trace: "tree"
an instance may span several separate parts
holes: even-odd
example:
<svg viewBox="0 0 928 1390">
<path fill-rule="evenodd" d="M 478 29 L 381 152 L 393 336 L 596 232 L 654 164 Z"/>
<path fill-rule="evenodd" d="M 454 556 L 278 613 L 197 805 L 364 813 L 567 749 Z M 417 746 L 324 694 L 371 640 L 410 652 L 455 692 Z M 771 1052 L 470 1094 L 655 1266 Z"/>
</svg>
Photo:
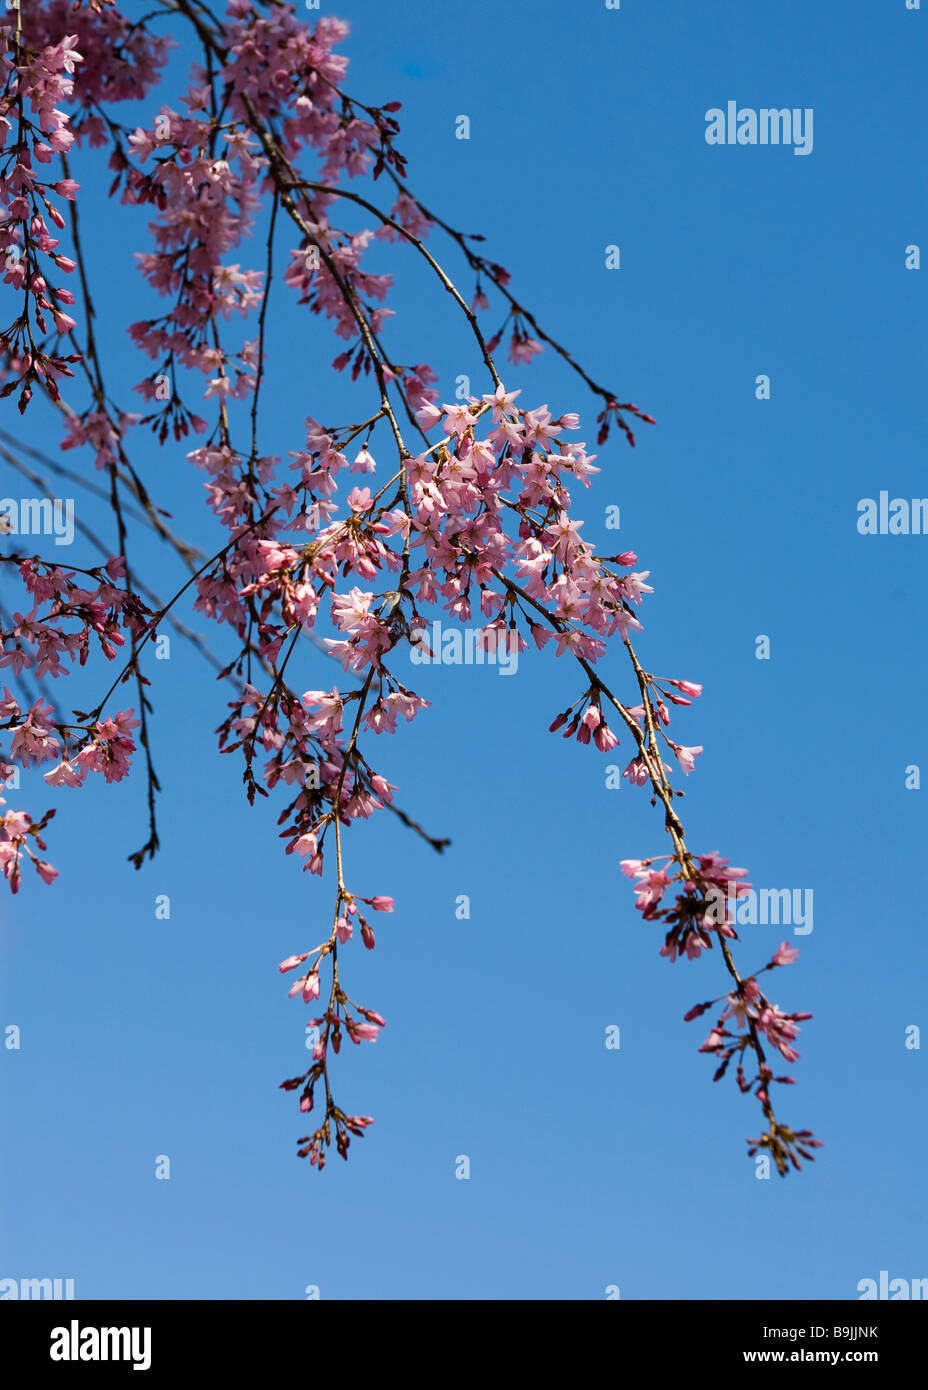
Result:
<svg viewBox="0 0 928 1390">
<path fill-rule="evenodd" d="M 689 707 L 702 686 L 647 671 L 632 644 L 649 575 L 633 551 L 596 555 L 573 518 L 571 489 L 591 486 L 594 456 L 574 440 L 580 415 L 524 408 L 503 381 L 494 353 L 506 339 L 510 363 L 524 366 L 546 346 L 562 357 L 597 400 L 598 447 L 617 429 L 634 447 L 634 422 L 654 419 L 595 380 L 512 293 L 509 274 L 482 252 L 483 237 L 457 231 L 415 197 L 397 141 L 397 102 L 370 106 L 346 90 L 345 25 L 328 17 L 309 25 L 277 0 L 232 0 L 224 16 L 199 0 L 159 0 L 134 19 L 109 0 L 58 0 L 12 8 L 4 21 L 0 248 L 14 317 L 3 333 L 4 396 L 25 414 L 36 394 L 57 406 L 65 427 L 60 448 L 78 450 L 107 481 L 119 553 L 84 567 L 14 549 L 0 560 L 20 593 L 0 611 L 5 686 L 0 727 L 9 737 L 0 776 L 14 786 L 18 768 L 49 762 L 48 787 L 81 787 L 95 773 L 111 783 L 126 778 L 140 749 L 147 787 L 149 838 L 130 858 L 137 869 L 158 851 L 150 657 L 167 625 L 186 635 L 173 610 L 188 589 L 228 646 L 218 666 L 235 693 L 219 731 L 219 749 L 241 756 L 247 799 L 279 797 L 285 850 L 313 874 L 334 876 L 331 935 L 308 950 L 301 941 L 279 970 L 299 972 L 289 994 L 316 1006 L 317 1039 L 308 1070 L 282 1083 L 319 1122 L 298 1149 L 321 1169 L 333 1139 L 341 1156 L 372 1121 L 335 1103 L 331 1072 L 343 1040 L 374 1041 L 386 1020 L 348 995 L 344 972 L 355 944 L 374 949 L 373 914 L 395 909 L 387 893 L 364 897 L 350 884 L 342 847 L 347 827 L 388 809 L 440 853 L 446 847 L 393 802 L 394 787 L 372 764 L 371 740 L 418 716 L 427 703 L 400 680 L 393 656 L 409 646 L 428 660 L 427 620 L 440 604 L 458 622 L 479 614 L 482 649 L 502 659 L 532 643 L 576 663 L 579 695 L 550 728 L 605 753 L 628 736 L 633 753 L 623 775 L 661 807 L 670 851 L 622 863 L 645 921 L 663 923 L 662 955 L 671 962 L 716 950 L 730 979 L 722 996 L 689 1010 L 689 1020 L 719 1005 L 718 1019 L 701 1049 L 759 1101 L 767 1128 L 748 1152 L 767 1151 L 782 1175 L 818 1146 L 810 1132 L 780 1123 L 773 1109 L 771 1051 L 792 1064 L 802 1013 L 783 1013 L 765 994 L 760 977 L 796 959 L 785 941 L 762 969 L 743 976 L 734 959 L 738 900 L 750 892 L 745 870 L 687 848 L 668 756 L 688 775 L 702 749 L 670 738 L 670 707 Z M 78 156 L 87 148 L 106 147 L 121 205 L 151 208 L 153 244 L 137 256 L 142 277 L 167 301 L 164 314 L 127 325 L 135 347 L 152 362 L 139 385 L 146 413 L 130 412 L 112 398 L 104 373 L 82 230 Z M 338 427 L 310 418 L 289 463 L 261 452 L 261 400 L 266 373 L 280 368 L 264 339 L 272 290 L 329 319 L 344 346 L 333 364 L 358 384 L 358 420 Z M 391 277 L 364 269 L 374 242 L 411 246 L 473 335 L 486 371 L 486 391 L 441 404 L 430 366 L 394 361 L 386 331 Z M 209 555 L 175 535 L 132 454 L 133 431 L 149 428 L 161 444 L 186 440 L 228 541 Z M 58 873 L 44 857 L 52 811 L 7 810 L 1 822 L 0 863 L 14 893 L 27 860 L 47 885 Z M 133 557 L 132 522 L 154 528 L 186 562 L 191 577 L 165 602 Z M 66 720 L 46 690 L 77 663 L 113 669 L 96 704 Z M 286 677 L 300 639 L 314 642 L 342 665 L 340 684 L 299 694 Z M 170 32 L 199 51 L 180 106 L 156 105 L 155 88 L 172 73 Z M 619 699 L 597 671 L 610 642 L 627 652 L 632 699 Z M 426 244 L 435 230 L 446 236 L 472 284 L 468 300 Z M 119 103 L 143 98 L 153 107 L 150 124 L 132 129 L 119 122 Z M 23 442 L 10 441 L 5 460 L 44 488 Z M 252 269 L 229 261 L 253 232 L 264 253 Z M 11 536 L 40 530 L 7 506 L 4 530 Z M 362 210 L 369 225 L 358 233 L 341 226 L 343 207 Z M 48 496 L 29 521 L 56 519 Z M 274 254 L 283 238 L 290 254 L 282 276 Z M 135 703 L 123 709 L 117 691 L 128 683 Z"/>
</svg>

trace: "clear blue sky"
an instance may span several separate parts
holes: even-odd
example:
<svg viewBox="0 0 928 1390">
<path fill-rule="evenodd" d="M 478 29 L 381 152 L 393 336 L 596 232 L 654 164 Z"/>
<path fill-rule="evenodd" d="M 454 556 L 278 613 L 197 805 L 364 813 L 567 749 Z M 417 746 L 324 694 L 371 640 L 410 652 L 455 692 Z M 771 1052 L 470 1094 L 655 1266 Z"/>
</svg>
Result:
<svg viewBox="0 0 928 1390">
<path fill-rule="evenodd" d="M 652 574 L 638 649 L 650 670 L 704 682 L 705 696 L 674 723 L 678 740 L 706 746 L 681 807 L 693 849 L 723 852 L 760 886 L 814 891 L 814 929 L 772 993 L 782 1007 L 812 1010 L 783 1118 L 815 1128 L 827 1146 L 803 1174 L 758 1182 L 743 1139 L 759 1131 L 756 1109 L 697 1052 L 706 1020 L 683 1024 L 685 1009 L 724 988 L 717 958 L 671 966 L 659 958 L 660 928 L 642 923 L 618 861 L 664 850 L 660 818 L 640 791 L 604 789 L 604 756 L 548 736 L 550 718 L 581 692 L 569 663 L 526 654 L 514 679 L 485 668 L 409 668 L 433 708 L 399 737 L 370 744 L 404 807 L 454 844 L 442 859 L 385 816 L 347 836 L 349 877 L 363 893 L 395 893 L 397 913 L 380 918 L 377 951 L 351 956 L 352 993 L 388 1017 L 382 1038 L 338 1059 L 338 1096 L 377 1122 L 344 1165 L 333 1157 L 322 1177 L 294 1155 L 304 1123 L 277 1083 L 302 1069 L 304 1005 L 288 1000 L 276 963 L 327 932 L 331 893 L 280 853 L 273 809 L 245 805 L 236 758 L 219 759 L 212 734 L 229 698 L 189 648 L 153 666 L 163 852 L 137 874 L 124 859 L 145 838 L 142 782 L 58 795 L 49 853 L 62 875 L 50 890 L 30 882 L 1 912 L 0 1023 L 22 1028 L 21 1051 L 0 1050 L 3 1099 L 1 1277 L 74 1277 L 78 1297 L 301 1299 L 312 1284 L 327 1298 L 602 1298 L 612 1284 L 627 1298 L 854 1298 L 861 1278 L 925 1276 L 925 1051 L 905 1048 L 906 1027 L 925 1024 L 923 790 L 905 790 L 906 766 L 928 767 L 923 639 L 927 537 L 858 535 L 859 498 L 928 495 L 924 464 L 925 271 L 905 270 L 905 246 L 928 243 L 923 173 L 927 15 L 897 1 L 733 6 L 725 1 L 602 4 L 345 1 L 351 91 L 370 101 L 398 100 L 411 184 L 454 225 L 481 232 L 543 324 L 604 381 L 657 417 L 633 451 L 614 438 L 600 454 L 601 476 L 575 509 L 604 543 L 606 506 L 622 506 L 621 540 Z M 299 449 L 303 417 L 361 418 L 355 396 L 328 369 L 334 341 L 281 293 L 272 310 L 265 449 Z M 146 214 L 102 207 L 105 177 L 76 167 L 98 201 L 83 214 L 98 278 L 105 358 L 123 401 L 147 367 L 117 325 L 130 295 L 139 319 L 154 303 L 132 266 Z M 471 346 L 406 253 L 375 253 L 400 284 L 390 339 L 400 360 L 433 362 L 447 400 L 461 371 L 485 388 Z M 814 109 L 814 150 L 706 145 L 705 112 L 727 104 Z M 157 453 L 140 435 L 136 453 L 182 533 L 205 542 L 216 533 L 181 449 Z M 506 377 L 532 403 L 581 412 L 591 442 L 597 405 L 549 353 Z M 747 926 L 741 959 L 760 966 L 785 931 Z M 338 670 L 309 648 L 297 688 L 330 685 Z M 56 427 L 37 411 L 26 418 L 32 439 L 56 452 Z M 35 771 L 24 778 L 22 804 L 39 811 L 50 801 Z M 137 547 L 164 567 L 163 590 L 180 572 L 154 543 Z M 603 668 L 631 696 L 620 651 Z M 154 898 L 170 894 L 171 921 L 155 920 Z M 171 1181 L 155 1180 L 157 1154 L 171 1157 Z M 471 1180 L 454 1179 L 456 1155 L 470 1156 Z M 621 247 L 621 271 L 604 268 L 607 245 Z M 754 659 L 757 635 L 770 636 L 771 660 Z M 471 117 L 470 141 L 453 138 L 458 115 Z M 456 921 L 455 897 L 467 893 L 473 915 Z M 771 400 L 754 399 L 760 373 L 771 377 Z M 620 1051 L 603 1045 L 610 1024 L 621 1027 Z"/>
</svg>

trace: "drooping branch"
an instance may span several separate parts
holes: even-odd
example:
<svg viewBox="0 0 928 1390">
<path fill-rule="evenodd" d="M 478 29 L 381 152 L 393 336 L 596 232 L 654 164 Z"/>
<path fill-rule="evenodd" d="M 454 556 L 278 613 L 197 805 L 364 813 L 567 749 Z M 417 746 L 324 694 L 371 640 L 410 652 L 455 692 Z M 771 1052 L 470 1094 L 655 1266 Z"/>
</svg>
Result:
<svg viewBox="0 0 928 1390">
<path fill-rule="evenodd" d="M 760 1140 L 782 1174 L 817 1142 L 777 1121 L 770 1093 L 769 1046 L 791 1063 L 801 1014 L 784 1014 L 762 993 L 757 977 L 794 959 L 785 943 L 761 970 L 743 976 L 735 962 L 728 900 L 750 887 L 725 859 L 688 850 L 665 751 L 689 774 L 700 750 L 669 738 L 670 705 L 689 705 L 701 686 L 648 673 L 631 641 L 649 572 L 636 573 L 634 552 L 603 558 L 580 540 L 569 490 L 597 473 L 583 445 L 568 441 L 580 418 L 518 407 L 493 358 L 505 327 L 512 323 L 511 360 L 522 365 L 547 343 L 601 401 L 599 444 L 614 422 L 635 442 L 626 414 L 652 424 L 653 418 L 601 385 L 510 291 L 508 274 L 410 192 L 392 104 L 367 106 L 344 91 L 344 63 L 332 53 L 344 27 L 325 17 L 311 30 L 285 4 L 236 1 L 222 20 L 201 0 L 161 0 L 157 14 L 188 23 L 203 52 L 180 113 L 164 107 L 151 130 L 124 131 L 108 112 L 115 93 L 132 94 L 133 64 L 147 57 L 146 89 L 161 53 L 144 17 L 130 25 L 93 7 L 79 36 L 31 35 L 19 17 L 5 29 L 16 61 L 6 109 L 17 111 L 16 168 L 30 170 L 47 134 L 66 174 L 54 187 L 70 204 L 74 261 L 53 259 L 60 271 L 78 270 L 84 330 L 60 306 L 75 302 L 38 275 L 39 258 L 55 252 L 41 226 L 48 185 L 27 173 L 26 211 L 0 227 L 9 244 L 22 239 L 24 308 L 7 334 L 7 367 L 25 410 L 36 382 L 68 420 L 69 443 L 92 445 L 109 478 L 118 552 L 105 566 L 83 571 L 92 588 L 38 557 L 18 564 L 36 607 L 3 630 L 3 663 L 27 668 L 34 645 L 53 676 L 96 640 L 108 661 L 128 634 L 129 652 L 99 703 L 73 725 L 51 723 L 39 699 L 27 711 L 14 699 L 3 708 L 13 756 L 60 758 L 49 784 L 79 785 L 90 770 L 116 780 L 127 772 L 138 726 L 147 766 L 151 835 L 135 861 L 158 847 L 143 650 L 186 592 L 195 592 L 197 610 L 233 629 L 239 652 L 221 672 L 237 689 L 219 733 L 222 753 L 241 752 L 248 800 L 288 784 L 294 793 L 279 818 L 286 850 L 319 876 L 334 839 L 336 881 L 332 931 L 324 942 L 281 963 L 282 972 L 311 962 L 290 991 L 308 1003 L 322 996 L 321 965 L 332 973 L 309 1070 L 283 1084 L 311 1112 L 317 1083 L 325 1091 L 325 1114 L 299 1150 L 321 1169 L 332 1138 L 341 1156 L 371 1122 L 335 1103 L 329 1068 L 343 1038 L 373 1041 L 385 1020 L 347 995 L 340 959 L 357 926 L 369 950 L 375 937 L 360 905 L 391 912 L 392 897 L 359 897 L 348 883 L 342 830 L 387 806 L 439 853 L 446 846 L 391 803 L 394 789 L 363 752 L 362 739 L 413 719 L 427 704 L 390 669 L 391 653 L 420 643 L 426 610 L 439 603 L 466 622 L 477 588 L 486 648 L 532 640 L 575 658 L 585 681 L 580 696 L 551 726 L 606 753 L 619 742 L 603 712 L 613 708 L 636 750 L 624 774 L 663 807 L 670 852 L 623 863 L 644 918 L 667 927 L 661 955 L 693 959 L 717 945 L 730 983 L 726 994 L 689 1012 L 725 1005 L 702 1050 L 717 1057 L 717 1080 L 736 1057 L 739 1089 L 756 1094 L 768 1127 Z M 154 205 L 156 251 L 139 257 L 143 274 L 174 306 L 160 318 L 131 325 L 133 340 L 161 367 L 138 388 L 157 404 L 161 382 L 171 382 L 166 405 L 145 417 L 160 441 L 207 433 L 188 459 L 207 474 L 206 495 L 230 539 L 208 556 L 181 548 L 190 577 L 165 604 L 137 582 L 126 553 L 134 500 L 161 535 L 163 523 L 124 447 L 127 419 L 106 389 L 68 157 L 69 131 L 42 107 L 36 126 L 26 111 L 31 69 L 82 105 L 80 132 L 111 142 L 116 187 L 129 205 Z M 281 222 L 299 241 L 281 281 L 350 344 L 333 365 L 372 380 L 373 396 L 353 422 L 334 429 L 307 419 L 305 447 L 293 452 L 296 483 L 276 481 L 279 460 L 260 455 L 260 398 L 273 351 L 267 327 Z M 328 217 L 342 201 L 373 215 L 380 233 L 413 246 L 465 322 L 486 368 L 488 393 L 439 408 L 432 368 L 395 363 L 384 335 L 386 278 L 364 269 L 369 232 L 349 234 Z M 304 635 L 354 674 L 345 690 L 296 692 L 286 676 Z M 471 305 L 424 241 L 433 226 L 448 235 L 477 279 Z M 0 843 L 11 884 L 45 825 L 17 812 Z M 267 204 L 264 264 L 259 272 L 224 263 Z M 596 666 L 615 636 L 626 653 L 636 704 L 622 701 Z M 215 374 L 204 392 L 217 411 L 212 429 L 180 399 L 180 370 Z M 376 474 L 383 435 L 397 456 L 382 487 L 353 487 L 338 518 L 338 473 Z M 391 180 L 398 198 L 389 212 L 342 183 L 370 170 Z M 219 320 L 258 310 L 258 337 L 234 352 Z M 77 363 L 93 404 L 81 413 L 63 402 L 57 382 Z M 484 282 L 502 296 L 504 327 L 488 339 L 477 315 L 489 307 Z M 135 681 L 140 719 L 107 706 L 125 680 Z M 340 637 L 323 639 L 313 630 L 327 615 Z M 62 358 L 59 339 L 70 332 L 81 351 Z M 244 430 L 229 402 L 249 402 Z M 310 175 L 301 170 L 310 149 L 321 166 Z M 352 464 L 344 451 L 361 435 L 364 444 Z M 351 575 L 373 588 L 339 587 Z M 48 313 L 57 332 L 44 343 Z"/>
</svg>

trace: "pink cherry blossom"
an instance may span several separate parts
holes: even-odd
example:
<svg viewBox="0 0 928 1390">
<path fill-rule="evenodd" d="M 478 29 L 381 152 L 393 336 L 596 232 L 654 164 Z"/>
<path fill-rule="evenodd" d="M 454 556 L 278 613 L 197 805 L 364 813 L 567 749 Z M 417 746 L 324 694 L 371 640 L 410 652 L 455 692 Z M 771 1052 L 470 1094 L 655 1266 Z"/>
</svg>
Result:
<svg viewBox="0 0 928 1390">
<path fill-rule="evenodd" d="M 447 844 L 405 810 L 402 790 L 375 756 L 380 738 L 428 716 L 429 701 L 413 687 L 433 620 L 476 625 L 481 654 L 559 662 L 565 689 L 550 731 L 604 753 L 629 740 L 625 780 L 649 791 L 668 852 L 620 862 L 659 954 L 671 962 L 708 960 L 728 977 L 719 1018 L 704 1048 L 761 1104 L 769 1129 L 759 1141 L 784 1172 L 818 1142 L 775 1121 L 767 1047 L 792 1064 L 802 1013 L 785 1014 L 732 962 L 736 931 L 728 900 L 751 891 L 744 870 L 687 849 L 673 761 L 688 776 L 703 748 L 670 739 L 672 721 L 690 724 L 702 684 L 651 674 L 635 648 L 653 589 L 634 549 L 601 556 L 574 504 L 610 465 L 574 435 L 590 417 L 505 382 L 494 354 L 504 340 L 520 376 L 546 345 L 596 395 L 595 449 L 653 417 L 601 386 L 520 302 L 508 271 L 417 199 L 400 145 L 399 103 L 367 104 L 347 81 L 346 24 L 330 15 L 235 0 L 214 16 L 181 0 L 164 12 L 125 14 L 119 0 L 18 6 L 0 21 L 5 51 L 0 109 L 0 251 L 16 307 L 3 334 L 2 393 L 24 414 L 41 397 L 61 426 L 58 443 L 98 479 L 92 490 L 113 509 L 117 556 L 78 527 L 73 553 L 3 554 L 10 597 L 3 607 L 0 778 L 48 763 L 37 788 L 50 796 L 94 780 L 141 785 L 149 838 L 129 857 L 136 868 L 158 851 L 157 684 L 164 637 L 212 650 L 176 611 L 183 596 L 221 639 L 218 751 L 238 759 L 246 798 L 273 803 L 284 860 L 313 894 L 333 888 L 329 936 L 279 962 L 282 975 L 311 963 L 288 991 L 321 1009 L 308 1069 L 283 1084 L 320 1123 L 297 1150 L 321 1171 L 332 1142 L 341 1157 L 373 1121 L 339 1109 L 331 1088 L 343 1040 L 374 1041 L 386 1022 L 344 983 L 375 936 L 362 911 L 395 912 L 393 895 L 357 896 L 359 824 L 383 814 L 441 852 Z M 95 226 L 85 170 L 103 158 L 111 175 L 106 212 L 114 237 L 131 236 L 144 308 L 94 328 L 89 265 L 74 225 Z M 56 878 L 43 840 L 55 809 L 15 806 L 0 817 L 0 868 L 15 893 L 29 864 L 45 886 Z M 453 349 L 441 310 L 460 317 L 478 393 L 442 405 L 438 372 L 414 344 Z M 441 302 L 393 336 L 394 283 L 408 256 L 422 261 Z M 343 390 L 358 406 L 334 408 L 299 325 L 328 325 Z M 173 532 L 172 492 L 188 466 L 202 491 L 204 530 L 194 546 Z M 270 372 L 316 411 L 280 442 L 293 421 L 268 419 Z M 103 360 L 120 342 L 137 369 L 130 411 Z M 437 259 L 445 231 L 463 254 L 468 283 L 457 288 Z M 169 590 L 148 571 L 153 549 L 182 560 L 183 582 Z M 331 666 L 331 690 L 295 688 L 306 659 Z M 292 340 L 278 356 L 269 331 L 283 299 Z M 42 693 L 78 670 L 80 690 L 53 703 Z M 784 941 L 763 971 L 792 963 L 797 953 Z M 161 449 L 166 468 L 143 475 L 149 448 Z"/>
</svg>

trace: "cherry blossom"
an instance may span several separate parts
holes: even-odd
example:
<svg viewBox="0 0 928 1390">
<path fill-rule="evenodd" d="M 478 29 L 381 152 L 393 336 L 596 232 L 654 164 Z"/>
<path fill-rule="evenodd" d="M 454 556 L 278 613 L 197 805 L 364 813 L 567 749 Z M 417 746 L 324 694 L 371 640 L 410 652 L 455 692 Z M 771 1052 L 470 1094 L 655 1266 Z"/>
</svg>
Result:
<svg viewBox="0 0 928 1390">
<path fill-rule="evenodd" d="M 595 450 L 617 429 L 634 445 L 633 422 L 655 419 L 594 380 L 513 295 L 509 275 L 415 196 L 399 149 L 398 102 L 368 106 L 347 89 L 346 23 L 325 14 L 311 23 L 291 5 L 231 0 L 224 12 L 200 0 L 155 0 L 149 14 L 130 20 L 114 2 L 57 0 L 8 12 L 0 24 L 5 51 L 0 128 L 0 245 L 12 318 L 0 332 L 1 396 L 16 395 L 20 413 L 40 394 L 61 409 L 61 448 L 84 460 L 108 487 L 120 552 L 81 567 L 16 552 L 0 557 L 20 596 L 3 607 L 0 666 L 13 685 L 0 703 L 0 775 L 39 764 L 48 793 L 69 795 L 97 772 L 107 784 L 138 775 L 147 781 L 148 839 L 130 858 L 136 867 L 157 853 L 157 780 L 151 748 L 150 649 L 185 592 L 225 645 L 219 673 L 233 693 L 217 731 L 219 752 L 241 758 L 246 798 L 275 798 L 285 863 L 333 886 L 329 934 L 310 950 L 297 938 L 279 973 L 305 968 L 288 995 L 318 1010 L 310 1066 L 281 1085 L 319 1124 L 297 1147 L 321 1171 L 332 1142 L 341 1157 L 374 1121 L 337 1104 L 332 1081 L 343 1040 L 375 1043 L 387 1021 L 347 992 L 352 953 L 378 945 L 366 913 L 401 912 L 402 896 L 372 891 L 348 831 L 374 815 L 394 815 L 439 853 L 447 846 L 393 801 L 398 787 L 370 761 L 381 736 L 426 716 L 429 703 L 406 683 L 410 657 L 437 612 L 479 627 L 484 651 L 522 652 L 530 642 L 562 666 L 569 704 L 549 725 L 593 759 L 626 742 L 625 778 L 660 804 L 668 851 L 621 863 L 644 923 L 661 923 L 660 956 L 670 962 L 711 957 L 728 976 L 729 992 L 686 1016 L 723 1006 L 702 1049 L 758 1100 L 768 1128 L 749 1150 L 767 1149 L 782 1174 L 818 1145 L 809 1132 L 780 1124 L 771 1101 L 770 1052 L 793 1064 L 802 1013 L 786 1013 L 764 995 L 757 978 L 797 958 L 786 942 L 755 976 L 738 973 L 728 901 L 750 890 L 744 870 L 687 849 L 670 759 L 689 777 L 704 746 L 671 740 L 670 723 L 702 694 L 701 682 L 648 673 L 634 648 L 652 575 L 633 551 L 600 555 L 573 508 L 601 471 L 583 439 L 584 411 L 541 401 L 501 377 L 493 354 L 505 339 L 514 373 L 548 350 L 561 356 L 597 399 Z M 162 311 L 125 324 L 125 348 L 139 360 L 136 411 L 112 399 L 96 344 L 79 219 L 83 147 L 108 150 L 112 202 L 139 238 L 137 274 Z M 283 459 L 262 451 L 262 379 L 278 366 L 265 339 L 266 308 L 278 292 L 330 325 L 337 350 L 331 365 L 356 383 L 358 419 L 336 426 L 310 414 Z M 477 395 L 442 404 L 431 364 L 395 361 L 390 326 L 399 294 L 379 255 L 416 256 L 474 341 L 485 375 Z M 135 467 L 133 441 L 141 429 L 182 450 L 202 480 L 204 505 L 223 543 L 206 554 L 179 541 Z M 0 817 L 0 866 L 14 893 L 27 859 L 45 884 L 54 884 L 43 835 L 52 815 L 11 808 Z M 190 579 L 168 600 L 155 599 L 139 575 L 132 510 L 189 565 Z M 100 674 L 100 702 L 67 718 L 44 698 L 26 697 L 27 681 L 64 681 L 76 663 Z M 301 641 L 332 657 L 332 689 L 296 690 L 289 660 Z M 474 280 L 466 299 L 430 247 L 441 236 Z M 170 67 L 179 31 L 199 54 L 186 76 Z M 600 673 L 613 650 L 628 658 L 617 694 Z M 145 106 L 142 124 L 121 122 L 121 102 Z M 172 80 L 170 103 L 157 97 L 163 73 Z M 396 950 L 387 916 L 381 946 Z"/>
</svg>

